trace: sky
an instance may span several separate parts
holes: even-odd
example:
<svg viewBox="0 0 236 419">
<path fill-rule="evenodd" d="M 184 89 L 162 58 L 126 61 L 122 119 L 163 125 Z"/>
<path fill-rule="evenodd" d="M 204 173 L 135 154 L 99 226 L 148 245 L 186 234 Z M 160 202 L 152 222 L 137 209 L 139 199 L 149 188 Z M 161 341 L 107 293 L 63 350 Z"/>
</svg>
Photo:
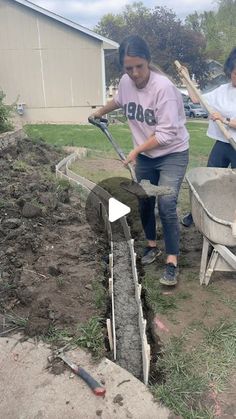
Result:
<svg viewBox="0 0 236 419">
<path fill-rule="evenodd" d="M 92 30 L 104 14 L 111 13 L 116 14 L 120 13 L 125 6 L 134 2 L 134 0 L 28 0 L 37 5 L 82 25 Z M 168 8 L 173 10 L 180 19 L 184 19 L 189 14 L 195 11 L 199 12 L 212 10 L 216 10 L 216 0 L 143 0 L 142 3 L 148 8 L 153 8 L 156 6 L 165 6 Z"/>
</svg>

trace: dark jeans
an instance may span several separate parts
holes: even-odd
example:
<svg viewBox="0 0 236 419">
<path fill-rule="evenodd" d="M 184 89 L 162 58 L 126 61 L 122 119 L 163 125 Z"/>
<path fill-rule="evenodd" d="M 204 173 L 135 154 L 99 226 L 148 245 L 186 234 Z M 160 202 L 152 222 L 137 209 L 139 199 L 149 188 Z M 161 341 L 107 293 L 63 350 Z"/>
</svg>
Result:
<svg viewBox="0 0 236 419">
<path fill-rule="evenodd" d="M 211 151 L 208 161 L 207 166 L 209 167 L 224 168 L 228 168 L 230 165 L 232 169 L 236 168 L 236 152 L 233 147 L 229 144 L 221 141 L 216 141 Z"/>
<path fill-rule="evenodd" d="M 176 210 L 179 191 L 181 184 L 185 174 L 188 162 L 188 150 L 182 152 L 174 153 L 165 156 L 154 158 L 150 158 L 143 155 L 138 156 L 135 170 L 137 178 L 139 182 L 143 179 L 148 179 L 152 184 L 173 187 L 174 193 L 170 195 L 158 196 L 158 203 L 159 215 L 162 223 L 166 252 L 168 254 L 175 255 L 179 255 L 179 223 Z M 154 211 L 156 197 L 151 197 L 144 199 L 140 199 L 140 214 L 143 227 L 147 240 L 156 240 L 156 219 Z"/>
</svg>

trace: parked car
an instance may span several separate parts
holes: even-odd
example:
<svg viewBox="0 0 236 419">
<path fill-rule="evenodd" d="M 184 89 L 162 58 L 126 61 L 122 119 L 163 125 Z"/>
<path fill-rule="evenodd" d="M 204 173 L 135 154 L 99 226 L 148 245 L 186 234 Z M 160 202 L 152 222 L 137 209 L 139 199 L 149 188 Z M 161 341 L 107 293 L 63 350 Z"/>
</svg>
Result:
<svg viewBox="0 0 236 419">
<path fill-rule="evenodd" d="M 204 118 L 208 118 L 208 114 L 207 111 L 202 108 L 201 105 L 197 104 L 189 103 L 185 103 L 184 106 L 185 111 L 185 115 L 189 117 Z"/>
</svg>

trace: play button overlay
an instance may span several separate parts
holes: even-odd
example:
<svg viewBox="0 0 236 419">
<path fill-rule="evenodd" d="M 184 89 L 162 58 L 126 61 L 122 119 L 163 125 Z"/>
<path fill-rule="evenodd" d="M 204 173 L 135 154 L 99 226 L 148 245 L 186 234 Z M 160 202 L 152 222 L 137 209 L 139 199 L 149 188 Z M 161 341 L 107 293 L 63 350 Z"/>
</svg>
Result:
<svg viewBox="0 0 236 419">
<path fill-rule="evenodd" d="M 121 177 L 110 177 L 103 180 L 96 184 L 91 192 L 87 195 L 85 203 L 85 211 L 86 219 L 92 231 L 91 241 L 97 237 L 107 242 L 107 228 L 105 219 L 105 212 L 107 215 L 107 220 L 109 223 L 112 230 L 112 238 L 113 242 L 124 242 L 123 223 L 123 217 L 127 216 L 127 222 L 133 231 L 131 231 L 137 238 L 137 232 L 142 230 L 141 221 L 139 211 L 139 198 L 127 189 L 122 186 L 130 182 L 132 186 L 132 181 L 127 178 Z"/>
<path fill-rule="evenodd" d="M 129 207 L 116 199 L 112 197 L 112 198 L 109 199 L 108 214 L 109 220 L 110 222 L 114 222 L 119 219 L 126 215 L 131 211 L 130 207 Z"/>
</svg>

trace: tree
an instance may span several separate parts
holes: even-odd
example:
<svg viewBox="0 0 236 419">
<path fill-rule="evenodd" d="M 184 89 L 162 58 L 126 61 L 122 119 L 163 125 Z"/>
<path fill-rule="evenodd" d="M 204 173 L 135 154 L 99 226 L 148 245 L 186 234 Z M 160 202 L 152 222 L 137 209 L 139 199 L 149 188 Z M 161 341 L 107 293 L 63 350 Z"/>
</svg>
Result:
<svg viewBox="0 0 236 419">
<path fill-rule="evenodd" d="M 181 22 L 172 11 L 162 7 L 156 7 L 153 11 L 150 26 L 155 29 L 154 36 L 150 39 L 149 43 L 151 47 L 154 62 L 157 62 L 164 71 L 175 79 L 176 77 L 176 70 L 173 64 L 175 60 L 179 60 L 183 64 L 187 65 L 190 70 L 194 73 L 202 84 L 207 73 L 205 59 L 203 51 L 205 47 L 205 40 L 203 35 L 199 32 L 195 31 L 184 25 Z"/>
<path fill-rule="evenodd" d="M 236 0 L 218 0 L 218 9 L 216 12 L 210 11 L 199 14 L 196 12 L 188 16 L 185 21 L 187 26 L 192 29 L 198 29 L 204 36 L 206 40 L 206 47 L 205 51 L 207 57 L 217 60 L 223 63 L 236 43 Z"/>
<path fill-rule="evenodd" d="M 206 56 L 215 59 L 219 59 L 219 57 L 222 53 L 222 49 L 220 39 L 220 33 L 217 20 L 216 15 L 212 10 L 208 12 L 204 12 L 201 14 L 195 13 L 188 16 L 185 21 L 187 26 L 192 29 L 197 27 L 199 32 L 202 33 L 206 40 L 206 45 L 205 50 Z"/>
<path fill-rule="evenodd" d="M 218 24 L 219 31 L 221 44 L 223 52 L 221 59 L 225 59 L 229 54 L 232 48 L 236 46 L 236 0 L 218 0 L 219 8 L 216 17 Z"/>
<path fill-rule="evenodd" d="M 131 5 L 125 7 L 123 12 L 117 15 L 110 14 L 104 16 L 95 28 L 95 31 L 119 43 L 121 42 L 123 38 L 129 34 L 138 34 L 145 39 L 150 48 L 153 63 L 159 66 L 170 76 L 175 79 L 177 75 L 173 63 L 176 59 L 186 64 L 202 82 L 206 74 L 206 66 L 204 58 L 205 39 L 202 32 L 194 30 L 180 21 L 172 10 L 170 10 L 165 7 L 156 7 L 153 9 L 149 9 L 144 6 L 142 2 L 136 2 Z M 117 54 L 109 52 L 107 55 L 106 65 L 107 71 L 107 84 L 118 79 L 120 75 L 120 71 L 117 66 L 118 61 Z"/>
<path fill-rule="evenodd" d="M 98 24 L 94 29 L 94 31 L 119 43 L 129 34 L 134 34 L 139 33 L 142 37 L 143 29 L 143 25 L 147 25 L 149 13 L 149 10 L 140 2 L 135 2 L 131 5 L 127 5 L 122 13 L 115 15 L 111 13 L 104 15 Z M 117 50 L 115 52 L 107 51 L 105 56 L 106 60 L 106 85 L 117 84 L 118 80 L 122 74 L 122 70 L 119 65 L 118 54 Z"/>
</svg>

